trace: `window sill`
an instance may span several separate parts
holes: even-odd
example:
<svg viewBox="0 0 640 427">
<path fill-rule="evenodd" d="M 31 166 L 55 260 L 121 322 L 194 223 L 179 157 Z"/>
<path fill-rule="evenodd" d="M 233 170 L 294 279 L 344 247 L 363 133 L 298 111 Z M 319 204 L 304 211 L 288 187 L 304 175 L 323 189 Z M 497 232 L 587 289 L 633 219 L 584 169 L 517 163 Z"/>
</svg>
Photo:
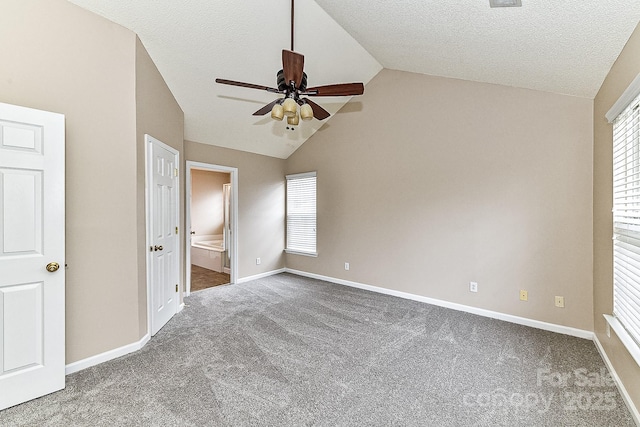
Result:
<svg viewBox="0 0 640 427">
<path fill-rule="evenodd" d="M 640 367 L 640 347 L 621 324 L 618 319 L 611 315 L 604 314 L 603 316 L 619 338 L 625 347 L 629 352 L 638 365 Z"/>
<path fill-rule="evenodd" d="M 316 257 L 318 256 L 317 252 L 305 252 L 287 249 L 285 249 L 285 252 L 288 254 L 300 255 L 305 256 L 312 257 Z"/>
</svg>

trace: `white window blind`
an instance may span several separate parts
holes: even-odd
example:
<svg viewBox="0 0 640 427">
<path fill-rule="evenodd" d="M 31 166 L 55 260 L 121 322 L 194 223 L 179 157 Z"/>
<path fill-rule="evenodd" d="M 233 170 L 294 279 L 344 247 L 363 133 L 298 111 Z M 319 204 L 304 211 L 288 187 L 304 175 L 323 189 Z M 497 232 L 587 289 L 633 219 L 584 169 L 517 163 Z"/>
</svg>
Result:
<svg viewBox="0 0 640 427">
<path fill-rule="evenodd" d="M 640 96 L 636 96 L 614 121 L 613 132 L 613 185 L 614 259 L 614 307 L 613 314 L 633 340 L 637 350 L 640 345 L 640 107 Z"/>
<path fill-rule="evenodd" d="M 286 251 L 316 256 L 316 172 L 305 173 L 286 176 L 286 224 L 287 228 L 286 237 Z"/>
</svg>

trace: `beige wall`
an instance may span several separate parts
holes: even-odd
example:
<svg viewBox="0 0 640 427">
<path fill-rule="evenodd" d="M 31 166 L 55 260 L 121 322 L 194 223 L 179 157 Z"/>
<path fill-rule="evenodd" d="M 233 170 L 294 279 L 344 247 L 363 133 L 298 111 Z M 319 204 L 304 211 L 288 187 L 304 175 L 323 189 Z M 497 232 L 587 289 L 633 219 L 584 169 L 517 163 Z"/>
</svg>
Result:
<svg viewBox="0 0 640 427">
<path fill-rule="evenodd" d="M 636 406 L 640 408 L 640 368 L 631 357 L 612 330 L 610 339 L 606 334 L 606 323 L 602 314 L 612 314 L 613 303 L 612 228 L 612 207 L 613 203 L 612 190 L 612 126 L 606 122 L 605 115 L 632 81 L 640 72 L 640 25 L 635 31 L 609 73 L 595 99 L 594 104 L 594 202 L 593 210 L 594 222 L 593 228 L 594 242 L 594 316 L 595 332 L 605 351 L 622 380 Z"/>
<path fill-rule="evenodd" d="M 135 90 L 136 34 L 62 0 L 3 0 L 0 15 L 0 101 L 65 114 L 66 118 L 66 260 L 68 267 L 66 274 L 66 359 L 69 363 L 137 341 L 139 337 L 138 327 L 136 189 L 136 122 Z"/>
<path fill-rule="evenodd" d="M 177 150 L 180 158 L 179 187 L 180 195 L 180 219 L 179 228 L 184 231 L 179 236 L 185 236 L 184 191 L 185 186 L 184 159 L 184 114 L 140 40 L 136 37 L 136 53 L 135 86 L 136 106 L 136 167 L 135 174 L 137 194 L 137 256 L 138 268 L 137 287 L 138 327 L 138 339 L 142 338 L 147 332 L 147 292 L 146 269 L 147 250 L 146 243 L 145 176 L 145 133 Z M 180 279 L 184 290 L 184 264 L 181 260 L 180 267 Z M 181 259 L 184 259 L 185 239 L 180 237 Z"/>
<path fill-rule="evenodd" d="M 394 71 L 384 70 L 367 85 L 360 112 L 352 113 L 348 105 L 288 159 L 287 174 L 317 170 L 318 194 L 318 258 L 287 254 L 286 267 L 587 330 L 592 330 L 592 100 L 561 95 Z M 565 296 L 566 308 L 554 308 L 554 295 Z M 528 290 L 529 302 L 519 302 L 519 289 Z M 479 282 L 479 293 L 469 293 L 469 281 Z M 350 271 L 344 271 L 344 262 L 350 262 Z"/>
<path fill-rule="evenodd" d="M 238 247 L 239 255 L 238 265 L 240 278 L 251 276 L 279 269 L 284 267 L 284 176 L 285 160 L 239 151 L 186 141 L 185 146 L 185 160 L 238 168 L 238 190 L 239 240 Z M 256 265 L 257 257 L 261 258 L 261 265 Z"/>
<path fill-rule="evenodd" d="M 230 182 L 230 174 L 193 169 L 191 173 L 191 207 L 190 211 L 191 221 L 191 232 L 195 232 L 196 235 L 214 235 L 223 234 L 224 222 L 224 200 L 223 185 Z"/>
</svg>

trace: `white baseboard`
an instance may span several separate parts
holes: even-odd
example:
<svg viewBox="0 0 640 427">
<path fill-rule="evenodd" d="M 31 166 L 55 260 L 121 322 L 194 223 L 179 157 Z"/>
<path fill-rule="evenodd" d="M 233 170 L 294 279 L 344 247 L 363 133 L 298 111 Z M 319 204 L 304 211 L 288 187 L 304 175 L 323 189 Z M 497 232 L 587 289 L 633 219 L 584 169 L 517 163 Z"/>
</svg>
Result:
<svg viewBox="0 0 640 427">
<path fill-rule="evenodd" d="M 422 296 L 375 286 L 330 277 L 286 268 L 286 272 L 306 277 L 322 280 L 329 282 L 370 291 L 426 303 L 442 307 L 504 321 L 581 338 L 592 340 L 594 335 L 593 332 L 579 329 L 516 316 L 488 310 L 437 299 Z"/>
<path fill-rule="evenodd" d="M 239 284 L 262 278 L 267 277 L 285 272 L 288 271 L 284 268 L 281 268 L 281 269 L 269 271 L 270 272 L 261 273 L 256 275 L 250 276 L 245 277 L 238 279 L 237 283 Z"/>
<path fill-rule="evenodd" d="M 239 279 L 237 283 L 243 283 L 285 272 L 347 286 L 421 302 L 487 317 L 568 335 L 593 340 L 605 364 L 610 372 L 627 407 L 636 424 L 640 427 L 640 414 L 619 377 L 596 335 L 592 332 L 584 330 L 520 317 L 478 308 L 403 292 L 321 275 L 287 268 L 275 270 Z M 150 335 L 146 334 L 142 339 L 137 342 L 66 365 L 65 370 L 68 375 L 139 350 L 150 340 Z M 182 303 L 177 311 L 179 312 L 185 307 Z"/>
<path fill-rule="evenodd" d="M 94 356 L 66 365 L 65 370 L 65 374 L 68 375 L 113 359 L 123 356 L 141 349 L 150 339 L 150 335 L 147 333 L 141 340 Z"/>
<path fill-rule="evenodd" d="M 316 274 L 287 268 L 283 268 L 251 276 L 240 278 L 237 283 L 243 283 L 285 272 L 338 284 L 417 301 L 500 320 L 586 339 L 594 339 L 593 332 L 520 317 L 436 299 L 403 292 Z M 66 365 L 65 369 L 67 375 L 125 355 L 141 349 L 150 339 L 150 335 L 146 334 L 140 341 L 118 348 Z M 178 312 L 184 308 L 184 304 L 180 304 Z"/>
<path fill-rule="evenodd" d="M 637 408 L 634 404 L 631 398 L 618 375 L 606 353 L 596 334 L 594 334 L 593 340 L 603 360 L 616 384 L 619 391 L 636 424 L 636 425 L 640 426 L 640 413 Z"/>
</svg>

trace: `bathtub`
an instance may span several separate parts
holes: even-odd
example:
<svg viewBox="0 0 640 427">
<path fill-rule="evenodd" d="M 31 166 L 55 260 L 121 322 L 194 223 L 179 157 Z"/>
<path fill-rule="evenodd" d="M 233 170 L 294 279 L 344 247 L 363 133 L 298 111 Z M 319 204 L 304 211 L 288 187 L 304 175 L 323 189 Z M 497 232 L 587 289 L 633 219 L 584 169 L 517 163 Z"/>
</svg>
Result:
<svg viewBox="0 0 640 427">
<path fill-rule="evenodd" d="M 192 247 L 221 252 L 224 252 L 224 241 L 221 239 L 212 240 L 196 241 L 192 243 Z"/>
<path fill-rule="evenodd" d="M 191 264 L 219 272 L 223 272 L 224 262 L 223 252 L 225 252 L 224 243 L 222 236 L 214 235 L 207 235 L 205 236 L 192 236 L 190 252 L 191 254 Z"/>
</svg>

